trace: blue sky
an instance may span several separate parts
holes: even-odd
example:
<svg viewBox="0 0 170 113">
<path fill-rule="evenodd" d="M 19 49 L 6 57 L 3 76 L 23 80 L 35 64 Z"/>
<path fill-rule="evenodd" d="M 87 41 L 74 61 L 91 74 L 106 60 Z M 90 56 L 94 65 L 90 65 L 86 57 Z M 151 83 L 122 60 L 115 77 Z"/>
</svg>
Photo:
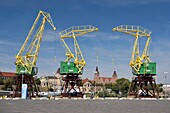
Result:
<svg viewBox="0 0 170 113">
<path fill-rule="evenodd" d="M 38 60 L 37 65 L 39 68 L 39 72 L 38 76 L 51 75 L 56 71 L 59 66 L 60 61 L 65 60 L 65 52 L 59 38 L 59 32 L 72 26 L 83 25 L 92 25 L 100 29 L 98 32 L 93 32 L 78 38 L 79 43 L 85 59 L 87 64 L 84 70 L 83 78 L 87 77 L 91 79 L 93 78 L 94 68 L 98 65 L 101 76 L 111 76 L 114 70 L 116 70 L 119 78 L 124 77 L 129 79 L 132 77 L 131 68 L 129 65 L 134 38 L 125 34 L 114 32 L 112 32 L 112 28 L 122 24 L 133 25 L 138 25 L 148 29 L 152 31 L 151 37 L 152 41 L 150 48 L 151 60 L 157 62 L 157 79 L 158 83 L 165 83 L 165 76 L 164 72 L 168 72 L 166 81 L 170 83 L 170 51 L 169 37 L 170 35 L 170 0 L 100 0 L 33 0 L 1 0 L 0 5 L 1 10 L 0 11 L 1 16 L 0 17 L 0 71 L 15 72 L 15 56 L 18 52 L 22 45 L 39 11 L 42 10 L 50 13 L 52 17 L 54 23 L 58 31 L 53 31 L 49 24 L 47 22 L 42 42 Z M 145 39 L 141 38 L 141 49 L 144 45 Z M 114 56 L 114 64 L 113 66 L 112 59 Z M 99 59 L 97 63 L 97 55 Z M 54 56 L 57 56 L 55 61 Z"/>
</svg>

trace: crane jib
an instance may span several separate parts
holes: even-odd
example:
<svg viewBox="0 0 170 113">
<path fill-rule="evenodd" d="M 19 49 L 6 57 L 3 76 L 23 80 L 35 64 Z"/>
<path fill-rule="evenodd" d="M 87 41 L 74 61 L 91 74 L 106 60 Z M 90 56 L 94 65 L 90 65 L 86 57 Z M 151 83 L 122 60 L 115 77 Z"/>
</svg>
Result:
<svg viewBox="0 0 170 113">
<path fill-rule="evenodd" d="M 49 13 L 45 12 L 40 10 L 30 30 L 26 38 L 24 43 L 21 48 L 16 57 L 16 63 L 15 61 L 16 67 L 16 74 L 19 75 L 24 73 L 24 74 L 32 76 L 37 74 L 38 72 L 38 68 L 36 67 L 36 63 L 38 58 L 38 54 L 40 49 L 40 46 L 42 39 L 44 31 L 44 29 L 46 21 L 52 26 L 53 30 L 57 30 L 56 29 L 54 25 L 51 17 Z M 41 20 L 40 18 L 42 15 L 43 19 Z M 38 27 L 38 23 L 42 23 L 39 25 Z M 32 38 L 32 41 L 29 40 Z M 29 42 L 31 43 L 28 43 Z"/>
</svg>

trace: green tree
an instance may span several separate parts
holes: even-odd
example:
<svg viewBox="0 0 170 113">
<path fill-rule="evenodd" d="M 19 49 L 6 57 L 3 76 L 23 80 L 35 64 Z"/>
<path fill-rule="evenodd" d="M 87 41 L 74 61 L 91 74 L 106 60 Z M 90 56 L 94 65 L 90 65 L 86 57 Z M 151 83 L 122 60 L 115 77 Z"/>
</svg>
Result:
<svg viewBox="0 0 170 113">
<path fill-rule="evenodd" d="M 116 83 L 110 84 L 106 84 L 106 90 L 107 88 L 112 89 L 113 93 L 114 91 L 114 96 L 118 96 L 119 95 L 123 96 L 127 96 L 128 91 L 129 89 L 130 81 L 128 79 L 124 78 L 119 78 L 121 79 L 117 79 Z"/>
<path fill-rule="evenodd" d="M 117 83 L 113 83 L 115 84 L 112 84 L 112 91 L 114 91 L 117 95 L 119 92 L 119 88 Z"/>
<path fill-rule="evenodd" d="M 128 79 L 124 78 L 119 78 L 121 79 L 117 79 L 116 82 L 116 86 L 117 86 L 116 90 L 119 90 L 119 94 L 121 91 L 122 94 L 120 95 L 124 96 L 128 96 L 127 95 L 129 89 L 130 81 Z"/>
<path fill-rule="evenodd" d="M 112 85 L 114 84 L 105 84 L 105 88 L 108 89 L 112 89 Z"/>
<path fill-rule="evenodd" d="M 159 83 L 161 84 L 157 84 L 157 85 L 159 92 L 163 92 L 163 87 L 162 89 L 163 84 Z"/>
<path fill-rule="evenodd" d="M 14 86 L 15 82 L 13 78 L 9 78 L 7 79 L 6 79 L 2 82 L 4 82 L 4 86 L 3 89 L 6 90 L 13 90 L 12 87 L 13 84 Z"/>
<path fill-rule="evenodd" d="M 101 91 L 96 94 L 100 97 L 110 97 L 110 95 L 108 91 L 106 90 L 102 91 Z"/>
<path fill-rule="evenodd" d="M 0 78 L 0 85 L 3 85 L 3 80 L 4 79 Z"/>
<path fill-rule="evenodd" d="M 36 79 L 35 81 L 36 85 L 41 85 L 41 83 L 40 79 Z"/>
</svg>

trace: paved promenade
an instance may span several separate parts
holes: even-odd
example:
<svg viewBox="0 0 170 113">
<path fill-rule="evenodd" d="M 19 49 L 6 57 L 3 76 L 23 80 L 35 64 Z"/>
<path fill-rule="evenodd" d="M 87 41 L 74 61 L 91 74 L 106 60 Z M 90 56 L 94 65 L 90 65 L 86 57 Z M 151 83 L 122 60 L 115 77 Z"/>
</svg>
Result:
<svg viewBox="0 0 170 113">
<path fill-rule="evenodd" d="M 78 99 L 61 99 L 57 100 L 0 100 L 0 113 L 170 113 L 170 100 L 105 100 L 94 100 L 86 99 L 88 100 Z"/>
</svg>

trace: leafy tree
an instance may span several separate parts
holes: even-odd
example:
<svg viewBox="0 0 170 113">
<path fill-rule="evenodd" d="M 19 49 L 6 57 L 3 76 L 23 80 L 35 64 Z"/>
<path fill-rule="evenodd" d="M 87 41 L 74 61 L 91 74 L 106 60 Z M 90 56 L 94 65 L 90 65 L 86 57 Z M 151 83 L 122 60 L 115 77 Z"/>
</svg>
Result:
<svg viewBox="0 0 170 113">
<path fill-rule="evenodd" d="M 123 96 L 127 96 L 127 94 L 129 89 L 130 81 L 128 79 L 124 78 L 119 78 L 121 79 L 117 79 L 116 83 L 111 84 L 107 84 L 105 85 L 106 89 L 109 89 L 107 88 L 112 89 L 113 93 L 114 92 L 113 96 L 118 96 L 119 95 Z"/>
<path fill-rule="evenodd" d="M 163 87 L 162 89 L 163 84 L 157 84 L 157 85 L 159 92 L 163 92 Z"/>
<path fill-rule="evenodd" d="M 129 89 L 130 81 L 129 80 L 125 78 L 120 78 L 122 79 L 117 79 L 116 82 L 116 86 L 117 86 L 116 90 L 120 90 L 119 91 L 119 94 L 121 91 L 122 94 L 120 95 L 124 96 L 128 96 L 127 95 Z M 117 89 L 117 88 L 118 88 L 119 89 Z"/>
<path fill-rule="evenodd" d="M 2 82 L 4 82 L 4 86 L 3 89 L 5 90 L 9 90 L 7 89 L 13 90 L 12 87 L 13 84 L 14 86 L 15 82 L 13 78 L 9 78 L 7 79 L 6 79 Z"/>
<path fill-rule="evenodd" d="M 112 85 L 114 84 L 105 84 L 105 88 L 108 89 L 112 89 Z"/>
<path fill-rule="evenodd" d="M 0 85 L 3 85 L 3 80 L 4 79 L 0 78 Z"/>
<path fill-rule="evenodd" d="M 112 91 L 114 91 L 117 95 L 119 92 L 119 87 L 117 83 L 113 83 L 115 84 L 112 84 Z"/>
<path fill-rule="evenodd" d="M 36 79 L 35 81 L 36 85 L 41 85 L 41 83 L 40 79 Z"/>
<path fill-rule="evenodd" d="M 111 84 L 105 84 L 105 89 L 111 89 L 112 91 L 110 94 L 107 90 L 103 92 L 103 91 L 98 92 L 98 94 L 96 94 L 100 97 L 104 97 L 102 96 L 105 95 L 105 97 L 112 97 L 123 96 L 127 96 L 128 90 L 129 90 L 130 82 L 128 79 L 124 78 L 119 78 L 121 79 L 117 79 L 115 83 Z M 96 84 L 96 86 L 100 86 L 103 87 L 103 84 Z M 96 83 L 93 83 L 93 87 L 95 84 Z"/>
<path fill-rule="evenodd" d="M 110 97 L 110 95 L 108 91 L 106 90 L 102 91 L 101 91 L 97 93 L 98 97 Z"/>
<path fill-rule="evenodd" d="M 103 86 L 103 84 L 101 83 L 97 83 L 96 86 Z"/>
</svg>

